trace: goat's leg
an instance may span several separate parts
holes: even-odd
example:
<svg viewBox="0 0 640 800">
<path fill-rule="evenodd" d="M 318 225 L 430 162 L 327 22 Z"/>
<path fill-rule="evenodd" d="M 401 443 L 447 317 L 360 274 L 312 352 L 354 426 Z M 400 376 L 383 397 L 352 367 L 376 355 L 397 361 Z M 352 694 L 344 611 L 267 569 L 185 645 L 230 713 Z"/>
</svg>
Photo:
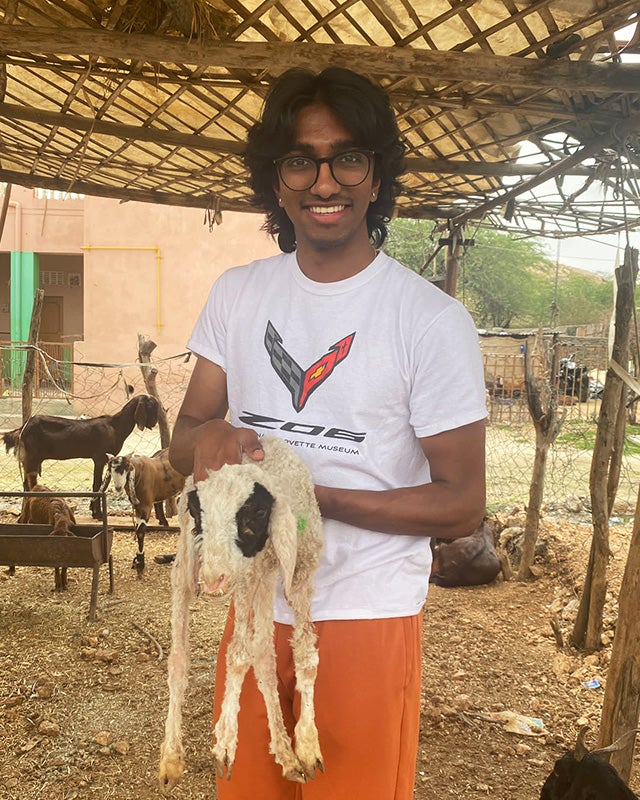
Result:
<svg viewBox="0 0 640 800">
<path fill-rule="evenodd" d="M 159 501 L 154 504 L 154 509 L 156 517 L 160 526 L 168 527 L 169 523 L 164 512 L 163 501 Z"/>
<path fill-rule="evenodd" d="M 169 704 L 165 727 L 165 735 L 161 750 L 161 758 L 159 768 L 159 782 L 163 789 L 171 790 L 182 779 L 184 771 L 184 749 L 182 743 L 182 708 L 188 680 L 189 656 L 189 607 L 195 596 L 195 586 L 190 537 L 189 532 L 183 531 L 178 546 L 178 554 L 172 570 L 171 580 L 172 586 L 172 641 L 168 663 Z"/>
<path fill-rule="evenodd" d="M 103 458 L 94 458 L 94 465 L 92 491 L 95 492 L 99 492 L 102 484 L 102 477 L 104 468 L 107 462 L 106 454 Z M 90 502 L 90 508 L 93 519 L 102 519 L 102 515 L 101 502 L 99 497 L 95 497 Z"/>
<path fill-rule="evenodd" d="M 270 748 L 276 761 L 282 768 L 284 777 L 288 780 L 302 783 L 306 782 L 306 771 L 294 752 L 290 738 L 284 723 L 277 686 L 276 656 L 275 652 L 272 609 L 273 599 L 273 583 L 264 576 L 256 592 L 253 617 L 254 631 L 252 646 L 253 657 L 252 662 L 258 685 L 265 701 L 271 741 Z"/>
<path fill-rule="evenodd" d="M 141 577 L 145 567 L 144 548 L 144 542 L 148 518 L 138 517 L 136 519 L 136 535 L 138 551 L 134 557 L 131 567 L 137 570 L 138 577 Z"/>
<path fill-rule="evenodd" d="M 212 751 L 218 773 L 222 778 L 226 766 L 227 778 L 231 778 L 232 768 L 235 760 L 238 738 L 238 716 L 242 684 L 251 662 L 250 652 L 252 633 L 250 625 L 251 609 L 251 597 L 244 591 L 238 591 L 234 596 L 234 629 L 226 652 L 226 678 L 220 714 L 214 729 L 215 742 Z"/>
<path fill-rule="evenodd" d="M 315 721 L 314 698 L 314 689 L 319 659 L 316 643 L 316 636 L 310 614 L 312 591 L 311 579 L 305 575 L 295 575 L 289 600 L 295 616 L 295 622 L 291 641 L 293 653 L 296 679 L 296 689 L 300 694 L 300 715 L 295 728 L 295 751 L 304 769 L 305 775 L 310 778 L 314 777 L 316 768 L 325 771 Z"/>
</svg>

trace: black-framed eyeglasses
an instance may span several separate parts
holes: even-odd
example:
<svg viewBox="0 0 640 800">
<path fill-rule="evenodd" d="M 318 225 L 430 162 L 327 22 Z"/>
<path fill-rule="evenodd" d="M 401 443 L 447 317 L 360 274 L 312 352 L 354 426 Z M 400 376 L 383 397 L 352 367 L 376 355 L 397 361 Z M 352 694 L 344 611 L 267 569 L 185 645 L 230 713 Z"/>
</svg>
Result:
<svg viewBox="0 0 640 800">
<path fill-rule="evenodd" d="M 290 155 L 275 159 L 273 163 L 276 167 L 280 179 L 287 188 L 294 191 L 303 191 L 312 187 L 316 182 L 319 176 L 320 166 L 324 163 L 328 164 L 332 175 L 335 181 L 342 186 L 351 188 L 362 184 L 369 175 L 375 152 L 370 150 L 358 149 L 352 149 L 328 158 L 316 159 L 302 154 Z"/>
</svg>

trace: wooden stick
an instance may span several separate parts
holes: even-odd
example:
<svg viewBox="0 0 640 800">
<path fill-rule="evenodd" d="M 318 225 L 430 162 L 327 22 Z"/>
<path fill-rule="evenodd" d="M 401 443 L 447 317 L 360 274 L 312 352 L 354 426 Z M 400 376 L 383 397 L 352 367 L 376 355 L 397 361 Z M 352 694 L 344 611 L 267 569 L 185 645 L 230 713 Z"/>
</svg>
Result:
<svg viewBox="0 0 640 800">
<path fill-rule="evenodd" d="M 163 649 L 157 640 L 146 630 L 136 623 L 134 621 L 132 624 L 134 628 L 140 632 L 154 644 L 158 652 L 158 660 L 162 659 L 164 655 Z"/>
</svg>

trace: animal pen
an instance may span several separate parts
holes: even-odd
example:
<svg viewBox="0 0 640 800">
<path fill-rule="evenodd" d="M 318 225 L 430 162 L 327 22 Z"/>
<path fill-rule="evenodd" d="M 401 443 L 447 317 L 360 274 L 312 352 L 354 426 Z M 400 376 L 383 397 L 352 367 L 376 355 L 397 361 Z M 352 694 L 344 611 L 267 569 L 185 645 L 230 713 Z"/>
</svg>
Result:
<svg viewBox="0 0 640 800">
<path fill-rule="evenodd" d="M 500 363 L 485 353 L 490 420 L 488 439 L 489 503 L 525 503 L 544 418 L 563 423 L 559 430 L 547 430 L 549 451 L 544 486 L 544 502 L 578 502 L 593 515 L 594 543 L 583 595 L 597 608 L 605 593 L 609 518 L 615 513 L 633 515 L 638 483 L 637 445 L 627 427 L 630 406 L 640 396 L 635 300 L 637 257 L 628 236 L 640 223 L 640 31 L 637 0 L 605 0 L 512 2 L 508 0 L 356 0 L 346 3 L 170 2 L 131 0 L 115 3 L 3 0 L 0 30 L 0 136 L 2 140 L 0 179 L 6 183 L 0 229 L 11 204 L 11 185 L 202 209 L 212 229 L 222 222 L 226 211 L 251 209 L 242 152 L 247 130 L 257 118 L 271 79 L 289 67 L 341 65 L 363 72 L 388 91 L 407 149 L 407 169 L 397 214 L 431 221 L 447 260 L 441 287 L 455 295 L 459 257 L 476 224 L 526 236 L 567 237 L 619 232 L 626 237 L 624 262 L 615 274 L 627 306 L 616 315 L 618 337 L 608 357 L 592 368 L 590 357 L 567 349 L 563 381 L 559 362 L 549 381 L 536 384 L 536 359 L 521 374 L 518 360 Z M 637 618 L 638 588 L 632 577 L 640 552 L 640 521 L 636 516 L 600 733 L 601 745 L 636 726 L 640 686 L 631 677 L 640 637 Z M 91 413 L 101 413 L 96 404 L 119 405 L 143 380 L 133 365 L 108 373 L 104 367 L 83 367 L 76 351 L 72 400 L 35 399 L 33 410 L 79 411 L 77 404 L 100 386 Z M 165 403 L 174 415 L 189 367 L 162 364 L 157 375 Z M 45 466 L 58 485 L 82 483 L 59 464 Z M 629 778 L 634 741 L 611 760 Z M 534 434 L 523 410 L 523 379 L 529 404 L 541 408 Z M 5 459 L 1 476 L 14 490 L 20 482 L 15 462 Z M 12 253 L 12 283 L 19 284 L 24 252 Z M 151 450 L 159 444 L 152 437 L 125 443 L 125 448 Z M 2 398 L 6 419 L 19 413 L 9 395 Z M 15 332 L 12 344 L 25 340 Z"/>
<path fill-rule="evenodd" d="M 482 344 L 487 390 L 488 425 L 487 432 L 487 475 L 489 508 L 493 511 L 527 504 L 535 444 L 534 432 L 524 390 L 524 354 L 495 353 L 491 345 Z M 564 395 L 561 380 L 557 376 L 555 382 L 561 401 L 565 420 L 558 440 L 553 443 L 545 488 L 545 498 L 549 506 L 575 513 L 589 509 L 589 475 L 593 445 L 602 398 L 597 387 L 584 402 L 572 394 Z M 144 393 L 146 388 L 139 364 L 130 362 L 105 366 L 83 363 L 81 349 L 75 346 L 79 361 L 62 365 L 58 368 L 71 374 L 75 391 L 72 395 L 60 384 L 53 390 L 48 382 L 43 393 L 34 385 L 33 413 L 80 417 L 91 417 L 114 412 L 131 396 Z M 152 360 L 152 366 L 157 372 L 157 387 L 171 427 L 177 414 L 191 373 L 192 362 L 179 353 L 173 357 Z M 91 461 L 73 459 L 66 461 L 46 461 L 43 468 L 44 480 L 68 491 L 84 491 L 91 488 Z M 640 472 L 640 450 L 629 440 L 623 463 L 616 513 L 625 518 L 632 514 Z M 606 341 L 562 339 L 562 353 L 575 353 L 580 362 L 588 365 L 590 374 L 601 374 L 607 367 Z M 158 428 L 142 432 L 135 428 L 120 452 L 153 455 L 161 446 Z M 20 424 L 21 400 L 15 393 L 5 393 L 0 399 L 0 430 L 9 430 Z M 21 478 L 15 456 L 1 452 L 0 457 L 0 487 L 6 491 L 18 488 Z M 548 358 L 551 337 L 545 337 L 538 346 L 532 336 L 528 345 L 535 354 L 536 369 L 542 377 L 542 365 Z M 495 376 L 503 376 L 504 385 L 495 387 Z M 109 498 L 118 508 L 120 500 Z M 6 498 L 3 504 L 12 505 Z"/>
</svg>

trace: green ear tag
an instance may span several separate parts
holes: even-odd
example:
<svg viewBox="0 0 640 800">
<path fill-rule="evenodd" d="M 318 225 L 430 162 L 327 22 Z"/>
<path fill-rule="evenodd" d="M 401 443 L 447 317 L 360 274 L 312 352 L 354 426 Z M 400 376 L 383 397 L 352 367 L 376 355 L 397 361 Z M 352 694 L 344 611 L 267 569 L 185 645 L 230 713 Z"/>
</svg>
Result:
<svg viewBox="0 0 640 800">
<path fill-rule="evenodd" d="M 297 534 L 299 535 L 303 533 L 307 526 L 308 522 L 308 518 L 305 516 L 299 516 L 297 519 Z"/>
</svg>

